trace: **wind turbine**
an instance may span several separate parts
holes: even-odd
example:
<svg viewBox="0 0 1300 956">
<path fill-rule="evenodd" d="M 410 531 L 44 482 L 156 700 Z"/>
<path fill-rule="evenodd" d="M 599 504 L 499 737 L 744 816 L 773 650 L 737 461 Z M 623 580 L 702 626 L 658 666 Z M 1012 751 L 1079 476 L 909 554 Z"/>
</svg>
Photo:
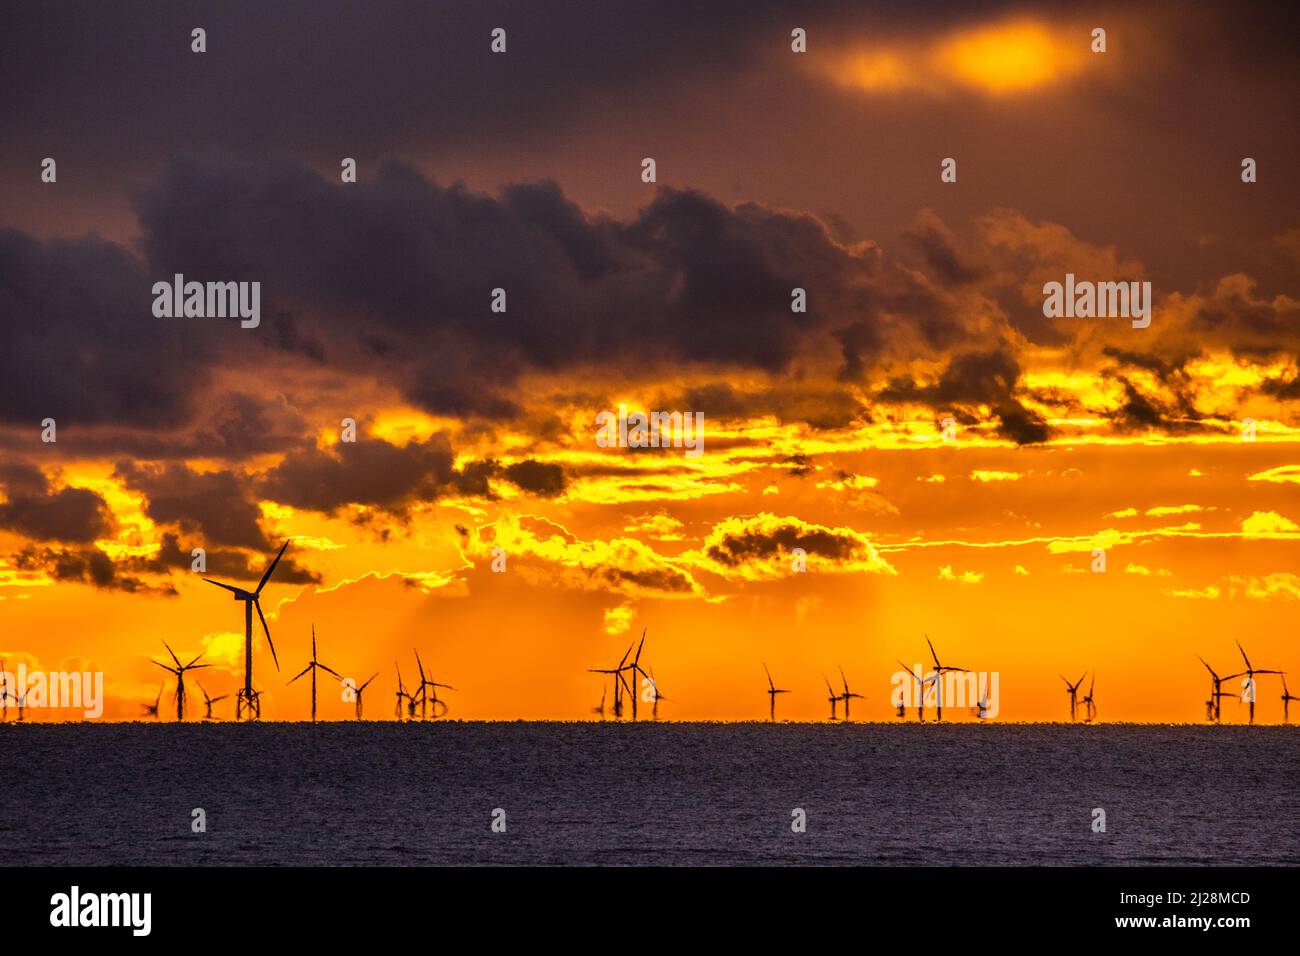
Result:
<svg viewBox="0 0 1300 956">
<path fill-rule="evenodd" d="M 650 677 L 640 666 L 639 661 L 646 637 L 646 629 L 644 628 L 633 661 L 624 668 L 632 671 L 632 688 L 629 692 L 632 700 L 632 720 L 637 721 L 637 705 L 639 694 L 634 691 L 638 684 L 637 675 L 639 674 L 643 677 Z"/>
<path fill-rule="evenodd" d="M 830 721 L 837 721 L 837 707 L 840 697 L 834 690 L 828 679 L 824 674 L 823 678 L 828 690 L 828 699 L 831 709 Z"/>
<path fill-rule="evenodd" d="M 969 670 L 961 667 L 941 665 L 933 645 L 929 638 L 925 635 L 935 663 L 935 670 L 933 681 L 936 687 L 936 717 L 937 721 L 942 721 L 942 674 L 949 672 L 956 672 L 969 673 Z"/>
<path fill-rule="evenodd" d="M 363 716 L 363 702 L 362 695 L 365 688 L 378 676 L 378 671 L 375 674 L 361 685 L 355 688 L 355 714 L 357 720 L 361 720 Z"/>
<path fill-rule="evenodd" d="M 1088 692 L 1081 700 L 1085 705 L 1085 718 L 1086 722 L 1091 722 L 1095 719 L 1097 712 L 1093 696 L 1093 690 L 1095 686 L 1095 670 L 1093 673 Z"/>
<path fill-rule="evenodd" d="M 395 661 L 395 668 L 397 676 L 397 684 L 395 712 L 395 717 L 400 721 L 402 716 L 403 700 L 412 701 L 411 695 L 407 693 L 402 680 L 400 672 L 400 667 Z"/>
<path fill-rule="evenodd" d="M 1239 673 L 1220 677 L 1198 654 L 1198 658 L 1210 674 L 1212 679 L 1212 689 L 1211 696 L 1207 702 L 1207 720 L 1218 722 L 1221 716 L 1221 697 L 1226 696 L 1238 696 L 1234 693 L 1225 691 L 1220 688 L 1223 682 L 1243 675 Z"/>
<path fill-rule="evenodd" d="M 159 707 L 162 693 L 165 685 L 160 685 L 159 691 L 153 704 L 143 704 L 145 715 L 158 719 L 159 715 Z M 23 701 L 19 699 L 19 720 L 22 720 Z"/>
<path fill-rule="evenodd" d="M 1289 694 L 1289 690 L 1287 686 L 1284 673 L 1282 674 L 1283 694 L 1282 699 L 1284 707 L 1284 723 L 1289 723 L 1289 700 L 1300 700 L 1300 698 Z"/>
<path fill-rule="evenodd" d="M 1067 679 L 1061 676 L 1067 687 L 1067 691 L 1070 697 L 1070 718 L 1072 722 L 1076 719 L 1077 691 L 1087 673 L 1079 678 L 1079 680 L 1072 685 Z"/>
<path fill-rule="evenodd" d="M 778 694 L 791 692 L 786 689 L 780 689 L 775 686 L 769 671 L 765 663 L 763 665 L 769 683 L 770 711 L 770 721 L 775 722 L 775 701 Z"/>
<path fill-rule="evenodd" d="M 7 707 L 11 694 L 6 662 L 0 658 L 0 722 L 7 721 Z"/>
<path fill-rule="evenodd" d="M 251 592 L 244 589 L 210 579 L 203 580 L 234 593 L 234 600 L 243 602 L 245 614 L 245 685 L 237 694 L 236 719 L 240 718 L 246 708 L 251 719 L 260 718 L 260 692 L 253 690 L 252 637 L 252 611 L 256 609 L 272 653 L 277 672 L 279 668 L 278 660 L 266 620 L 260 606 L 260 595 L 288 546 L 290 540 L 286 540 L 278 553 L 265 572 L 256 589 Z"/>
<path fill-rule="evenodd" d="M 668 700 L 668 698 L 662 696 L 659 691 L 658 685 L 653 672 L 653 667 L 651 666 L 649 679 L 653 695 L 652 719 L 658 720 L 658 707 L 660 700 Z"/>
<path fill-rule="evenodd" d="M 599 706 L 592 708 L 592 713 L 599 716 L 602 721 L 605 719 L 605 705 L 607 690 L 602 684 L 602 696 Z"/>
<path fill-rule="evenodd" d="M 898 662 L 900 667 L 918 683 L 917 694 L 917 712 L 919 721 L 923 721 L 924 693 L 925 685 L 933 680 L 937 680 L 938 674 L 928 678 L 923 678 L 917 674 L 916 670 L 909 668 L 899 660 Z M 904 717 L 904 704 L 900 696 L 899 712 L 897 716 Z"/>
<path fill-rule="evenodd" d="M 623 709 L 620 684 L 630 695 L 632 692 L 623 676 L 626 666 L 627 659 L 633 649 L 631 643 L 616 668 L 610 669 L 588 669 L 588 672 L 610 675 L 614 683 L 615 695 L 613 714 L 616 719 L 621 718 Z"/>
<path fill-rule="evenodd" d="M 444 715 L 449 710 L 449 706 L 437 696 L 437 688 L 441 687 L 450 690 L 455 690 L 453 686 L 435 682 L 429 678 L 424 670 L 417 649 L 416 651 L 417 665 L 421 678 L 421 717 L 426 716 L 424 707 L 426 700 L 433 705 L 433 715 L 434 719 Z M 426 688 L 433 688 L 432 698 L 428 697 Z M 441 715 L 437 708 L 440 704 L 444 709 Z"/>
<path fill-rule="evenodd" d="M 1245 675 L 1249 678 L 1250 686 L 1249 709 L 1249 720 L 1253 725 L 1256 695 L 1255 674 L 1281 674 L 1282 672 L 1276 670 L 1254 669 L 1239 641 L 1235 641 L 1246 664 Z"/>
<path fill-rule="evenodd" d="M 286 686 L 290 685 L 309 672 L 311 673 L 311 721 L 316 722 L 317 706 L 317 670 L 323 670 L 341 680 L 343 679 L 335 671 L 317 660 L 317 645 L 316 636 L 313 623 L 312 630 L 312 657 L 306 668 L 288 682 Z"/>
<path fill-rule="evenodd" d="M 990 682 L 987 676 L 984 683 L 983 689 L 979 694 L 979 698 L 976 706 L 973 710 L 975 715 L 980 719 L 985 719 L 989 718 L 990 703 L 988 698 L 988 694 L 990 689 Z"/>
<path fill-rule="evenodd" d="M 213 705 L 227 698 L 228 694 L 218 696 L 214 698 L 209 696 L 204 688 L 199 684 L 199 688 L 204 697 L 206 709 L 204 720 L 215 720 L 212 711 Z"/>
<path fill-rule="evenodd" d="M 177 687 L 175 695 L 177 706 L 177 722 L 184 721 L 185 692 L 183 675 L 186 670 L 205 668 L 211 665 L 197 663 L 203 654 L 198 655 L 188 664 L 182 665 L 180 660 L 168 645 L 163 641 L 165 647 L 175 663 L 175 667 L 168 666 L 164 663 L 153 660 L 151 662 L 175 675 L 177 679 Z"/>
<path fill-rule="evenodd" d="M 845 706 L 844 721 L 850 721 L 850 700 L 854 698 L 861 699 L 865 699 L 863 695 L 852 693 L 849 688 L 842 667 L 839 667 L 844 688 L 843 699 Z"/>
</svg>

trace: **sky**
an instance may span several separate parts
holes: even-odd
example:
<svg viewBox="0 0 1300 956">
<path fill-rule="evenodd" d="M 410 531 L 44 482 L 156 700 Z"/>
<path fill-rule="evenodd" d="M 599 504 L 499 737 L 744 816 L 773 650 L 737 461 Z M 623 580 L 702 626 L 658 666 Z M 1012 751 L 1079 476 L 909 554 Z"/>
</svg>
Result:
<svg viewBox="0 0 1300 956">
<path fill-rule="evenodd" d="M 366 716 L 392 718 L 397 664 L 409 682 L 418 653 L 447 693 L 453 719 L 589 719 L 609 684 L 588 669 L 613 667 L 644 631 L 665 719 L 750 720 L 768 716 L 766 665 L 783 689 L 779 717 L 815 721 L 828 715 L 824 675 L 853 683 L 855 719 L 895 720 L 889 699 L 898 663 L 929 665 L 928 635 L 945 663 L 1000 675 L 1000 721 L 1066 719 L 1064 676 L 1094 675 L 1101 721 L 1202 721 L 1210 682 L 1198 654 L 1223 675 L 1239 670 L 1238 639 L 1257 668 L 1300 671 L 1295 622 L 1300 599 L 1300 248 L 1295 15 L 1285 4 L 609 3 L 336 3 L 8 4 L 0 18 L 0 651 L 8 669 L 103 671 L 107 720 L 133 718 L 174 684 L 151 660 L 203 654 L 202 689 L 228 694 L 243 682 L 242 607 L 191 567 L 202 547 L 209 578 L 251 587 L 284 540 L 291 544 L 262 596 L 280 667 L 258 632 L 253 654 L 264 719 L 306 719 L 309 689 L 285 683 L 308 662 L 314 625 L 322 661 L 367 689 Z M 260 282 L 261 322 L 155 316 L 153 285 L 179 273 L 194 281 Z M 1083 281 L 1150 283 L 1151 321 L 1045 316 L 1043 285 L 1070 274 Z M 602 446 L 597 417 L 620 409 L 703 414 L 703 450 Z M 1281 721 L 1280 680 L 1260 678 L 1257 721 Z M 332 683 L 321 688 L 320 717 L 349 719 L 354 709 Z M 1245 721 L 1246 706 L 1226 701 L 1224 721 Z M 72 712 L 28 710 L 29 720 L 70 719 Z"/>
</svg>

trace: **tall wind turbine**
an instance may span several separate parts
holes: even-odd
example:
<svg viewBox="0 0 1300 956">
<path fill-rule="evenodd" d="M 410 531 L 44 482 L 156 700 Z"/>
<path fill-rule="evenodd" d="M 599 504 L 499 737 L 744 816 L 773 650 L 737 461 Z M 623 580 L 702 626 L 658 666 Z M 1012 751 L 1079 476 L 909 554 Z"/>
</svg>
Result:
<svg viewBox="0 0 1300 956">
<path fill-rule="evenodd" d="M 378 671 L 359 686 L 355 688 L 355 715 L 357 720 L 363 719 L 363 703 L 362 694 L 366 687 L 378 676 Z"/>
<path fill-rule="evenodd" d="M 213 697 L 209 696 L 200 683 L 199 688 L 203 695 L 206 709 L 204 717 L 204 720 L 216 720 L 212 712 L 213 705 L 227 698 L 228 694 Z"/>
<path fill-rule="evenodd" d="M 851 692 L 842 668 L 843 667 L 839 667 L 844 688 L 843 699 L 845 708 L 844 721 L 850 721 L 850 701 L 855 698 L 860 699 L 865 699 L 863 695 L 857 694 Z"/>
<path fill-rule="evenodd" d="M 1061 675 L 1061 679 L 1065 682 L 1070 699 L 1070 718 L 1072 722 L 1076 719 L 1077 693 L 1083 679 L 1087 676 L 1085 671 L 1085 675 L 1081 675 L 1078 681 L 1072 684 L 1065 678 Z"/>
<path fill-rule="evenodd" d="M 1246 664 L 1246 669 L 1244 673 L 1250 680 L 1249 715 L 1249 720 L 1253 725 L 1256 696 L 1257 698 L 1255 678 L 1255 674 L 1282 674 L 1279 670 L 1254 669 L 1239 641 L 1236 641 L 1237 645 Z"/>
<path fill-rule="evenodd" d="M 290 685 L 309 672 L 311 673 L 311 720 L 315 723 L 317 712 L 317 670 L 323 670 L 341 680 L 343 679 L 334 670 L 319 662 L 317 658 L 317 645 L 316 636 L 313 623 L 312 630 L 312 657 L 306 668 L 288 682 L 286 686 Z"/>
<path fill-rule="evenodd" d="M 185 692 L 184 681 L 184 674 L 186 670 L 205 668 L 211 665 L 197 663 L 203 654 L 197 655 L 190 663 L 182 665 L 180 660 L 168 645 L 163 641 L 165 647 L 175 663 L 175 667 L 168 666 L 164 663 L 154 660 L 152 662 L 176 676 L 177 682 L 175 697 L 177 708 L 177 722 L 184 721 Z"/>
<path fill-rule="evenodd" d="M 247 710 L 250 719 L 260 718 L 260 692 L 253 690 L 252 637 L 252 613 L 255 608 L 264 630 L 278 672 L 278 659 L 260 603 L 260 595 L 289 544 L 287 539 L 278 553 L 267 569 L 255 590 L 250 592 L 242 588 L 205 578 L 207 582 L 232 592 L 234 600 L 244 602 L 245 632 L 245 685 L 237 694 L 236 719 L 240 718 L 243 711 Z"/>
<path fill-rule="evenodd" d="M 1287 686 L 1284 672 L 1281 676 L 1283 687 L 1282 701 L 1284 706 L 1284 723 L 1289 723 L 1289 700 L 1300 700 L 1300 698 L 1289 694 L 1289 690 Z"/>
<path fill-rule="evenodd" d="M 841 696 L 834 690 L 828 679 L 824 674 L 823 679 L 826 684 L 828 692 L 828 699 L 831 709 L 831 714 L 829 719 L 832 721 L 837 721 L 837 706 Z"/>
<path fill-rule="evenodd" d="M 0 722 L 7 721 L 7 708 L 11 693 L 10 688 L 10 683 L 6 675 L 8 674 L 6 662 L 2 659 L 0 659 L 0 699 Z"/>
<path fill-rule="evenodd" d="M 599 718 L 603 721 L 605 717 L 605 705 L 607 693 L 607 689 L 602 685 L 602 695 L 600 704 L 592 709 L 592 713 L 599 716 Z"/>
<path fill-rule="evenodd" d="M 788 689 L 780 689 L 775 686 L 770 673 L 765 663 L 763 665 L 769 683 L 770 711 L 770 721 L 775 722 L 775 701 L 778 694 L 790 693 Z"/>
<path fill-rule="evenodd" d="M 933 645 L 926 634 L 926 638 L 935 664 L 935 669 L 933 681 L 936 687 L 936 717 L 937 721 L 942 721 L 942 701 L 943 691 L 942 674 L 949 672 L 969 673 L 968 669 L 955 666 L 945 666 L 940 663 Z"/>
</svg>

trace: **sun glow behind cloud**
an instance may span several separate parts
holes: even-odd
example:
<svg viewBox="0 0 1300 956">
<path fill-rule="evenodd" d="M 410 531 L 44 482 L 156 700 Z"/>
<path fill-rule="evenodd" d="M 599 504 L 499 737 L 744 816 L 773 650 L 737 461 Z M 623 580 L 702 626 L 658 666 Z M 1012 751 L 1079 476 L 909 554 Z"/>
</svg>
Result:
<svg viewBox="0 0 1300 956">
<path fill-rule="evenodd" d="M 1033 20 L 1015 20 L 958 31 L 940 39 L 922 43 L 903 40 L 853 47 L 834 58 L 832 73 L 836 81 L 851 88 L 874 93 L 889 93 L 916 89 L 935 94 L 962 87 L 997 96 L 1019 94 L 1058 84 L 1082 71 L 1089 44 L 1089 32 L 1079 27 L 1051 27 Z"/>
</svg>

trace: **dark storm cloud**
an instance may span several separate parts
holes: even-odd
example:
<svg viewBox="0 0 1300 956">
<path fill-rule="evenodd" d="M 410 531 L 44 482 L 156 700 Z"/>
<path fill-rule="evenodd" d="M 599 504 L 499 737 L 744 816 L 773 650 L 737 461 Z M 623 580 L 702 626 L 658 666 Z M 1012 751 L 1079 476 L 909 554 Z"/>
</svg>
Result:
<svg viewBox="0 0 1300 956">
<path fill-rule="evenodd" d="M 330 513 L 347 504 L 370 506 L 395 514 L 402 514 L 416 501 L 434 499 L 454 475 L 454 453 L 445 435 L 437 434 L 427 441 L 398 446 L 376 438 L 363 438 L 355 442 L 341 442 L 327 448 L 310 448 L 291 453 L 259 481 L 259 491 L 265 497 L 298 508 Z"/>
<path fill-rule="evenodd" d="M 392 379 L 407 400 L 434 413 L 499 418 L 520 414 L 512 388 L 525 370 L 558 371 L 595 362 L 648 371 L 723 363 L 777 373 L 787 369 L 810 335 L 849 323 L 888 323 L 934 348 L 945 348 L 964 334 L 953 303 L 914 272 L 898 268 L 870 243 L 848 248 L 836 243 L 817 219 L 749 203 L 731 207 L 699 193 L 663 188 L 638 214 L 624 221 L 585 212 L 550 182 L 513 185 L 495 197 L 431 181 L 409 166 L 390 162 L 368 181 L 343 187 L 296 163 L 253 167 L 184 160 L 138 202 L 146 250 L 155 273 L 258 278 L 268 299 L 297 316 L 312 315 L 310 332 L 329 364 Z M 494 288 L 506 290 L 507 313 L 493 313 L 489 306 Z M 792 289 L 807 289 L 808 313 L 791 310 Z M 860 344 L 868 334 L 858 330 L 845 340 Z M 861 354 L 854 368 L 866 372 Z"/>
<path fill-rule="evenodd" d="M 82 583 L 101 590 L 122 591 L 132 593 L 149 593 L 174 597 L 177 593 L 170 582 L 155 586 L 147 583 L 135 575 L 127 573 L 99 548 L 47 548 L 29 547 L 11 558 L 15 567 L 22 571 L 46 573 L 59 582 Z"/>
<path fill-rule="evenodd" d="M 564 490 L 566 481 L 563 468 L 556 463 L 546 463 L 533 460 L 525 460 L 506 466 L 503 476 L 523 490 L 544 497 L 553 497 Z"/>
<path fill-rule="evenodd" d="M 36 540 L 87 543 L 112 532 L 111 513 L 104 499 L 97 493 L 88 489 L 69 487 L 54 491 L 48 478 L 40 468 L 26 460 L 13 459 L 0 462 L 0 489 L 5 499 L 0 505 L 0 528 Z"/>
<path fill-rule="evenodd" d="M 112 527 L 109 510 L 103 498 L 91 490 L 80 488 L 64 488 L 51 494 L 25 494 L 11 489 L 6 502 L 0 504 L 0 528 L 37 540 L 55 540 L 71 542 L 90 542 L 109 533 Z"/>
<path fill-rule="evenodd" d="M 771 527 L 750 526 L 736 532 L 726 532 L 706 549 L 707 556 L 722 565 L 732 568 L 790 553 L 794 548 L 801 548 L 807 553 L 829 558 L 835 561 L 848 561 L 862 550 L 862 540 L 825 528 L 821 528 L 792 521 Z"/>
<path fill-rule="evenodd" d="M 127 250 L 94 237 L 40 242 L 12 230 L 0 229 L 0 421 L 37 428 L 44 417 L 55 418 L 61 441 L 74 441 L 77 426 L 109 422 L 146 429 L 178 424 L 189 417 L 192 390 L 203 383 L 205 362 L 211 353 L 210 329 L 162 323 L 152 317 L 150 280 Z"/>
<path fill-rule="evenodd" d="M 242 473 L 229 470 L 200 472 L 180 463 L 142 465 L 127 460 L 117 463 L 114 476 L 128 489 L 142 493 L 146 497 L 145 512 L 151 520 L 160 524 L 176 525 L 185 531 L 202 535 L 206 546 L 218 545 L 262 551 L 272 547 L 261 526 L 261 514 L 248 477 Z"/>
<path fill-rule="evenodd" d="M 181 543 L 177 534 L 165 533 L 162 537 L 158 553 L 150 558 L 135 559 L 129 566 L 133 569 L 155 573 L 169 573 L 174 570 L 193 571 L 195 557 L 191 551 L 196 547 L 204 548 L 204 574 L 223 581 L 259 581 L 271 559 L 269 554 L 250 554 L 243 551 L 211 548 L 202 543 Z M 319 583 L 322 579 L 319 574 L 300 565 L 292 554 L 286 554 L 276 567 L 275 578 L 277 582 L 292 584 L 306 584 Z"/>
<path fill-rule="evenodd" d="M 957 406 L 978 404 L 990 406 L 999 421 L 998 433 L 1021 445 L 1046 441 L 1050 436 L 1050 431 L 1045 421 L 1036 413 L 1024 407 L 1014 395 L 1021 372 L 1020 365 L 1005 347 L 982 352 L 971 352 L 953 356 L 935 384 L 920 385 L 908 378 L 895 378 L 877 396 L 883 401 L 924 403 L 938 410 L 946 410 Z"/>
</svg>

